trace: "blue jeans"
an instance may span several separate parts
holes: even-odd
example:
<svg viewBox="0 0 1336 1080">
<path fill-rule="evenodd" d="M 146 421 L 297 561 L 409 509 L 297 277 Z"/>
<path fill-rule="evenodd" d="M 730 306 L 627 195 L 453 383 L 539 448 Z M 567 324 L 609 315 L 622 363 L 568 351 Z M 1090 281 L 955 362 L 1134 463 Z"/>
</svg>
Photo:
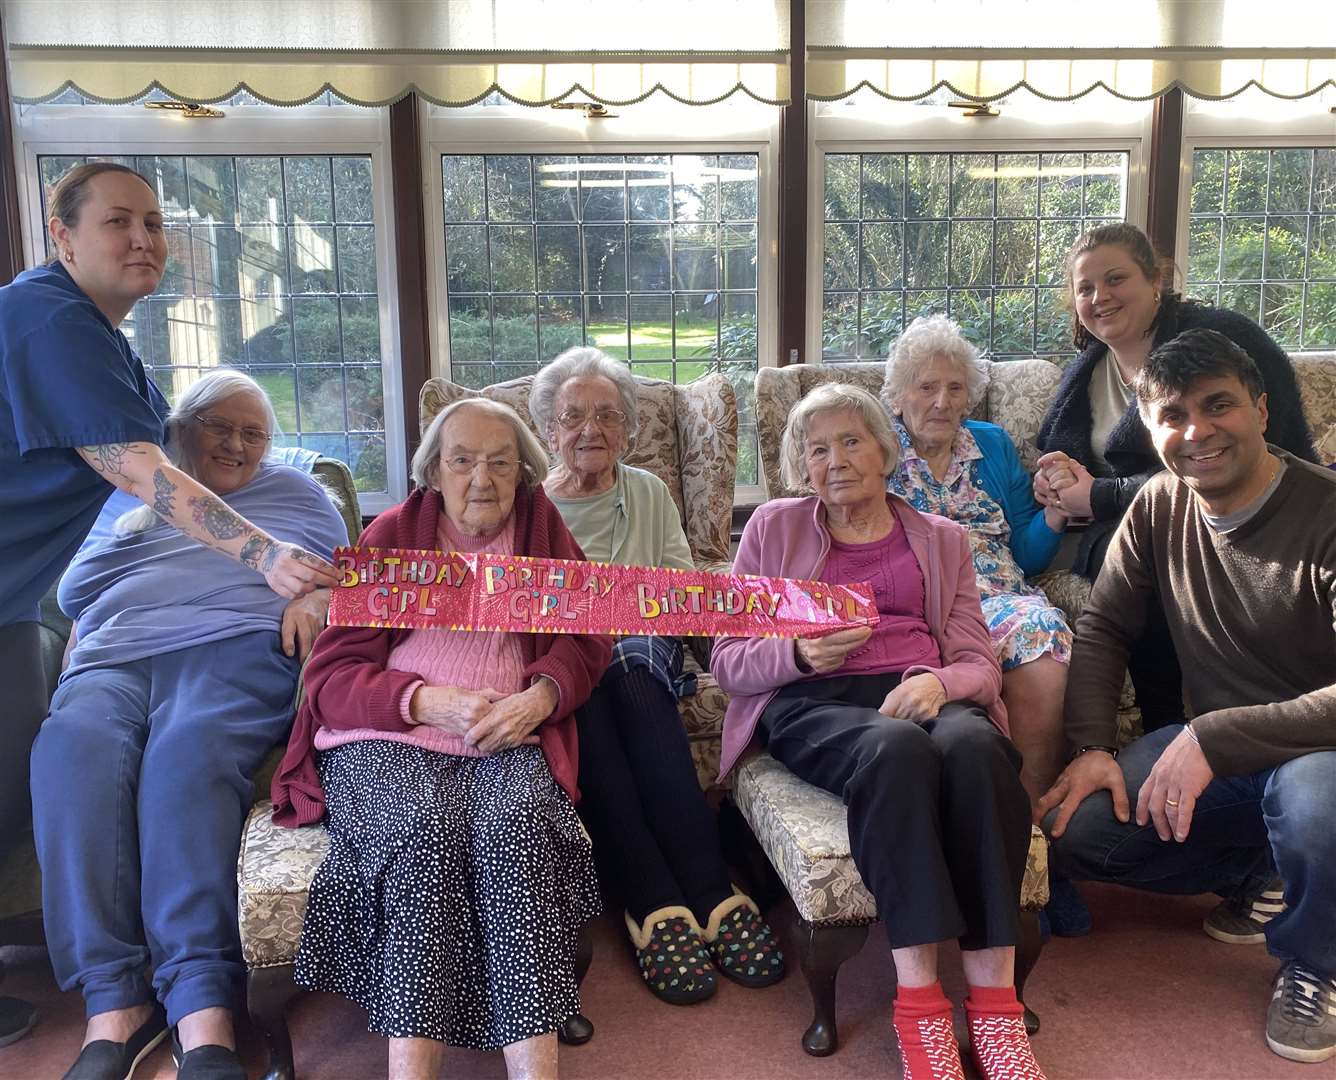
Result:
<svg viewBox="0 0 1336 1080">
<path fill-rule="evenodd" d="M 115 666 L 87 670 L 60 683 L 35 743 L 31 763 L 35 839 L 42 871 L 44 921 L 53 968 L 62 990 L 81 989 L 89 1016 L 150 1002 L 152 995 L 144 971 L 153 967 L 153 988 L 172 1022 L 206 1007 L 231 1007 L 244 972 L 238 938 L 236 864 L 242 824 L 252 796 L 252 776 L 267 752 L 289 729 L 298 662 L 281 654 L 276 632 L 254 633 Z"/>
<path fill-rule="evenodd" d="M 1188 839 L 1183 843 L 1159 840 L 1152 823 L 1139 827 L 1134 820 L 1137 795 L 1159 756 L 1183 728 L 1177 725 L 1160 729 L 1132 743 L 1119 757 L 1134 818 L 1124 825 L 1114 817 L 1110 793 L 1100 791 L 1083 802 L 1050 852 L 1055 872 L 1071 879 L 1104 881 L 1166 894 L 1188 895 L 1214 891 L 1226 896 L 1274 869 L 1284 881 L 1286 910 L 1266 925 L 1267 950 L 1281 959 L 1297 959 L 1328 975 L 1336 974 L 1336 751 L 1310 753 L 1273 768 L 1242 776 L 1216 777 L 1196 803 Z M 1056 811 L 1044 820 L 1050 829 Z"/>
</svg>

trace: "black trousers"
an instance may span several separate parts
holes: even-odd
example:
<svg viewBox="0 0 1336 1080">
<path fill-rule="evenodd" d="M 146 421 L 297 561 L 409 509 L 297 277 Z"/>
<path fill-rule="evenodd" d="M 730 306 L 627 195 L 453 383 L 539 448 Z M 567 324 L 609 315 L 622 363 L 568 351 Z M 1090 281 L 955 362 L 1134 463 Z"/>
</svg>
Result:
<svg viewBox="0 0 1336 1080">
<path fill-rule="evenodd" d="M 1163 608 L 1156 596 L 1148 606 L 1142 634 L 1129 651 L 1127 667 L 1134 688 L 1137 705 L 1142 715 L 1142 731 L 1146 734 L 1172 724 L 1183 724 L 1186 720 L 1183 701 L 1181 668 Z M 1091 547 L 1084 562 L 1078 562 L 1077 571 L 1093 583 L 1100 571 L 1117 523 L 1100 523 L 1104 527 Z"/>
<path fill-rule="evenodd" d="M 935 719 L 921 723 L 881 715 L 877 709 L 899 680 L 896 675 L 864 675 L 790 684 L 768 705 L 761 718 L 771 755 L 801 778 L 842 797 L 846 805 L 853 860 L 875 900 L 893 949 L 956 939 L 968 950 L 1016 945 L 1019 935 L 1019 897 L 1030 841 L 1030 803 L 1019 778 L 1020 754 L 989 720 L 983 709 L 969 702 L 947 703 Z"/>
<path fill-rule="evenodd" d="M 0 627 L 0 687 L 4 687 L 6 703 L 0 716 L 0 860 L 28 834 L 31 820 L 29 765 L 32 744 L 47 712 L 47 692 L 41 658 L 38 622 L 26 621 Z"/>
<path fill-rule="evenodd" d="M 636 667 L 627 672 L 611 669 L 578 714 L 580 811 L 591 834 L 598 874 L 620 894 L 631 917 L 640 924 L 649 913 L 667 906 L 687 905 L 703 926 L 714 908 L 732 894 L 730 874 L 722 853 L 717 822 L 702 793 L 674 695 L 644 668 Z"/>
</svg>

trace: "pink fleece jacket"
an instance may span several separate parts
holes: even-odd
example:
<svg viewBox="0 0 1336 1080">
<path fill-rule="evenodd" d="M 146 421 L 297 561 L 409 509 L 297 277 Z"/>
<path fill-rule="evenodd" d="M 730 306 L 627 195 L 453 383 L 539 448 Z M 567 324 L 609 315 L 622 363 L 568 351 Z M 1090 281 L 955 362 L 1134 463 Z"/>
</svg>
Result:
<svg viewBox="0 0 1336 1080">
<path fill-rule="evenodd" d="M 896 495 L 887 494 L 925 578 L 926 620 L 941 651 L 942 666 L 917 665 L 905 671 L 906 677 L 928 671 L 942 682 L 949 701 L 971 701 L 985 708 L 998 729 L 1008 734 L 1006 713 L 1000 698 L 1002 677 L 983 617 L 966 528 L 942 517 L 920 513 Z M 731 695 L 723 727 L 720 779 L 727 775 L 752 740 L 759 717 L 779 689 L 802 678 L 791 639 L 761 638 L 720 638 L 715 643 L 710 667 L 720 686 Z M 814 497 L 773 500 L 757 509 L 743 531 L 733 572 L 820 580 L 831 547 L 824 506 Z"/>
</svg>

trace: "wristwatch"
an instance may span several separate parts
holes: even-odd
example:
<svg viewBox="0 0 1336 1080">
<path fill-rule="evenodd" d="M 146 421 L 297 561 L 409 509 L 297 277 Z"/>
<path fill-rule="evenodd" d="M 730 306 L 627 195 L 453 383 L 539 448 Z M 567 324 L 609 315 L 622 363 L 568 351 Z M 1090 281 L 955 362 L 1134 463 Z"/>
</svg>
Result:
<svg viewBox="0 0 1336 1080">
<path fill-rule="evenodd" d="M 1070 756 L 1072 760 L 1089 751 L 1102 751 L 1107 753 L 1116 759 L 1119 753 L 1119 749 L 1113 746 L 1097 744 L 1089 744 L 1079 748 Z"/>
</svg>

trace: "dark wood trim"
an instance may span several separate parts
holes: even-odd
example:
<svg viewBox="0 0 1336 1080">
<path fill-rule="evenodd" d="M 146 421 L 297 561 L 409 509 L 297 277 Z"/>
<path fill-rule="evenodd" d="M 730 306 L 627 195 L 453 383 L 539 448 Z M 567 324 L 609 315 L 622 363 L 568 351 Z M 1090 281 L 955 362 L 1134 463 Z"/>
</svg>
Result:
<svg viewBox="0 0 1336 1080">
<path fill-rule="evenodd" d="M 805 38 L 804 3 L 790 3 L 790 68 L 791 104 L 782 108 L 780 126 L 778 176 L 778 310 L 779 326 L 777 363 L 782 366 L 795 361 L 806 362 L 806 262 L 808 181 L 807 106 L 805 96 Z"/>
<path fill-rule="evenodd" d="M 424 189 L 420 137 L 420 98 L 411 93 L 390 107 L 390 132 L 391 184 L 394 210 L 395 264 L 399 326 L 400 363 L 403 400 L 402 420 L 406 439 L 406 451 L 409 458 L 419 442 L 418 399 L 422 386 L 431 374 L 431 341 L 426 266 L 427 230 L 423 194 Z"/>
<path fill-rule="evenodd" d="M 14 145 L 13 114 L 8 79 L 8 57 L 2 19 L 0 22 L 0 285 L 7 284 L 25 268 L 21 226 L 21 210 Z"/>
<path fill-rule="evenodd" d="M 1183 90 L 1175 88 L 1155 99 L 1148 169 L 1147 233 L 1157 252 L 1171 259 L 1176 259 L 1177 222 L 1179 201 L 1185 101 Z"/>
</svg>

